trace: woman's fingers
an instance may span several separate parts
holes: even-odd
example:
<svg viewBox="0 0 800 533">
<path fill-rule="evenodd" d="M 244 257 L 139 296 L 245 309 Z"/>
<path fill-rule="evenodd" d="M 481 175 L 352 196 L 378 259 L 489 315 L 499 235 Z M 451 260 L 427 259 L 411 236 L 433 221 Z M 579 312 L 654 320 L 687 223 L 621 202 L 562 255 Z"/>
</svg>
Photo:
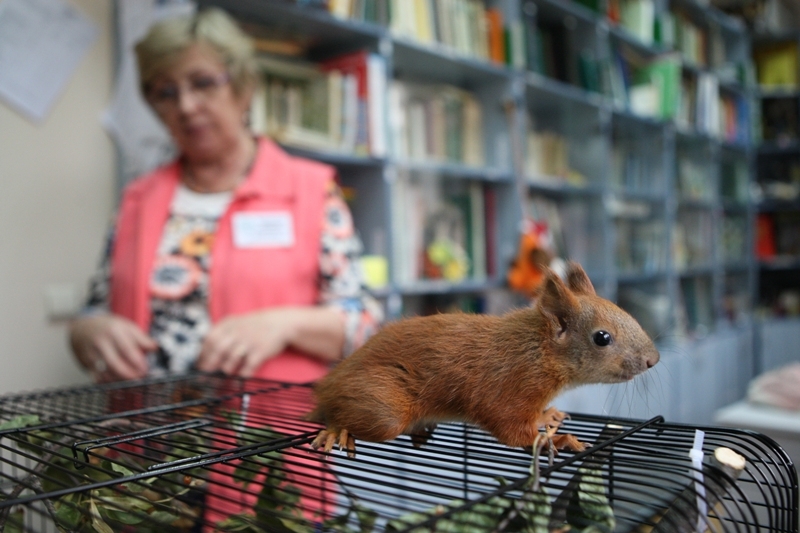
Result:
<svg viewBox="0 0 800 533">
<path fill-rule="evenodd" d="M 133 367 L 120 351 L 113 337 L 102 337 L 96 341 L 97 356 L 94 360 L 91 371 L 96 374 L 96 378 L 100 381 L 105 381 L 127 379 L 133 379 L 141 376 L 134 365 Z"/>
<path fill-rule="evenodd" d="M 223 356 L 221 361 L 220 370 L 227 375 L 237 375 L 237 371 L 248 354 L 248 346 L 242 342 L 234 342 Z"/>
<path fill-rule="evenodd" d="M 148 342 L 149 338 L 137 329 L 123 332 L 115 337 L 115 342 L 121 365 L 126 367 L 125 373 L 126 379 L 130 379 L 143 377 L 147 374 L 148 368 L 146 353 L 154 348 L 154 342 Z"/>
<path fill-rule="evenodd" d="M 97 379 L 104 381 L 141 378 L 147 374 L 148 366 L 146 353 L 157 348 L 157 343 L 147 335 L 134 323 L 120 317 L 110 315 L 103 317 L 98 317 L 94 325 L 95 332 L 91 334 L 93 348 L 88 367 Z"/>
<path fill-rule="evenodd" d="M 207 372 L 213 372 L 221 370 L 227 354 L 236 342 L 236 337 L 226 334 L 218 329 L 210 332 L 204 341 L 198 358 L 197 365 L 199 370 Z"/>
</svg>

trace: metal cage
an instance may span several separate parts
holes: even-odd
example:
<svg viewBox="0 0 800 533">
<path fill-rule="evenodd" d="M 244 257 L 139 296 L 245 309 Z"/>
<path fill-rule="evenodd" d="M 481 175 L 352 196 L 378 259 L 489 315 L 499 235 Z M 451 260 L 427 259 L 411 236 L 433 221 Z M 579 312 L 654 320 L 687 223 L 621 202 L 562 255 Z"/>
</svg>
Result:
<svg viewBox="0 0 800 533">
<path fill-rule="evenodd" d="M 111 384 L 57 389 L 0 398 L 0 531 L 124 532 L 155 531 L 239 531 L 243 532 L 386 531 L 587 531 L 798 531 L 798 477 L 789 457 L 768 437 L 749 431 L 668 424 L 660 418 L 644 421 L 573 415 L 559 431 L 570 432 L 589 445 L 582 453 L 562 452 L 555 456 L 502 446 L 486 433 L 465 424 L 441 424 L 427 443 L 417 448 L 407 436 L 380 444 L 358 441 L 354 459 L 338 449 L 328 454 L 309 447 L 321 426 L 303 419 L 312 405 L 311 386 L 193 374 Z M 711 459 L 719 449 L 729 449 L 745 459 L 744 468 L 733 473 Z M 702 451 L 690 456 L 700 428 L 703 432 Z"/>
</svg>

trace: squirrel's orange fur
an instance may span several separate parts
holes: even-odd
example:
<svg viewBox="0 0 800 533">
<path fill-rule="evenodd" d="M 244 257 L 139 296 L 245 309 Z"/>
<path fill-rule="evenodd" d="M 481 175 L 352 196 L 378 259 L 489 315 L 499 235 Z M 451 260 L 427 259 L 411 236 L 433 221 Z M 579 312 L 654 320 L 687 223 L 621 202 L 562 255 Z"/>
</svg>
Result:
<svg viewBox="0 0 800 533">
<path fill-rule="evenodd" d="M 557 427 L 565 415 L 547 406 L 562 389 L 587 383 L 610 383 L 626 381 L 657 363 L 660 356 L 649 337 L 632 317 L 611 302 L 597 296 L 582 267 L 570 263 L 566 283 L 549 270 L 535 305 L 500 316 L 456 313 L 410 318 L 390 323 L 352 355 L 340 363 L 314 387 L 318 406 L 309 418 L 327 424 L 313 445 L 331 447 L 338 438 L 343 446 L 354 447 L 353 438 L 381 442 L 406 433 L 423 440 L 438 421 L 462 420 L 484 428 L 507 446 L 518 447 L 532 446 L 541 426 Z M 558 435 L 552 439 L 557 448 L 583 449 L 583 445 L 571 435 Z M 594 340 L 598 330 L 610 333 L 612 343 L 601 347 Z"/>
</svg>

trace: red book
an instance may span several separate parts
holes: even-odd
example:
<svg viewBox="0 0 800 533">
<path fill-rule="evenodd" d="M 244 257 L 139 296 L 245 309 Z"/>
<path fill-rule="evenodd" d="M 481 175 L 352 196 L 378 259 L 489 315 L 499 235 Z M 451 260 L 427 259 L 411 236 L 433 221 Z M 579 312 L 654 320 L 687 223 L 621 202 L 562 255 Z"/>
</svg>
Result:
<svg viewBox="0 0 800 533">
<path fill-rule="evenodd" d="M 487 276 L 490 278 L 494 277 L 497 271 L 496 256 L 495 252 L 497 244 L 496 238 L 498 230 L 497 225 L 497 202 L 495 189 L 488 185 L 484 190 L 485 228 L 485 243 Z"/>
<path fill-rule="evenodd" d="M 368 97 L 368 84 L 367 63 L 368 51 L 363 50 L 331 58 L 320 63 L 320 68 L 327 72 L 337 70 L 344 74 L 356 76 L 358 84 L 358 97 L 365 99 Z"/>
<path fill-rule="evenodd" d="M 486 10 L 487 29 L 489 44 L 489 56 L 492 61 L 499 63 L 505 63 L 506 59 L 505 48 L 505 36 L 502 12 L 496 8 L 490 8 Z"/>
<path fill-rule="evenodd" d="M 756 256 L 760 259 L 772 259 L 777 254 L 775 236 L 775 224 L 773 216 L 767 213 L 761 213 L 757 215 L 756 228 Z"/>
<path fill-rule="evenodd" d="M 370 147 L 369 118 L 369 96 L 368 51 L 362 50 L 342 55 L 321 62 L 320 67 L 324 72 L 338 71 L 345 75 L 353 75 L 356 79 L 358 103 L 356 122 L 357 126 L 355 142 L 355 152 L 360 153 L 369 153 Z"/>
</svg>

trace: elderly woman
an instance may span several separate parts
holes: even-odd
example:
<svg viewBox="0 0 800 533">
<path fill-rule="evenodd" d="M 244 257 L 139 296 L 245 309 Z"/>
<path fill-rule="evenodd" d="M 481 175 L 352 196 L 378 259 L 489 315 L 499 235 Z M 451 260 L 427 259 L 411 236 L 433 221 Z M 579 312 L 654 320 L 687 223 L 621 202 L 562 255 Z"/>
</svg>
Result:
<svg viewBox="0 0 800 533">
<path fill-rule="evenodd" d="M 382 320 L 380 306 L 363 291 L 356 259 L 361 247 L 353 229 L 351 216 L 334 181 L 334 169 L 321 164 L 289 156 L 268 139 L 254 137 L 246 123 L 256 81 L 252 43 L 224 12 L 208 9 L 192 17 L 169 20 L 154 26 L 136 49 L 144 95 L 173 138 L 180 154 L 177 160 L 132 182 L 124 192 L 104 262 L 92 281 L 87 309 L 70 327 L 71 342 L 78 361 L 100 381 L 137 378 L 162 372 L 183 372 L 191 369 L 296 382 L 310 382 L 326 374 L 330 365 L 364 342 Z M 220 463 L 209 474 L 219 482 L 205 500 L 205 523 L 212 525 L 232 514 L 253 508 L 262 474 L 245 490 L 233 482 L 234 466 Z M 308 518 L 324 516 L 329 500 L 318 464 L 305 454 L 292 466 L 293 480 L 304 488 L 301 505 Z M 282 410 L 280 400 L 251 400 L 250 413 L 258 409 Z"/>
<path fill-rule="evenodd" d="M 356 260 L 360 249 L 349 211 L 334 183 L 334 170 L 322 164 L 290 157 L 271 141 L 253 136 L 247 125 L 248 112 L 257 79 L 251 42 L 225 13 L 214 9 L 156 25 L 136 48 L 143 94 L 172 136 L 180 154 L 176 161 L 134 181 L 124 192 L 105 260 L 92 282 L 87 310 L 70 326 L 71 344 L 78 361 L 100 381 L 136 378 L 163 371 L 182 372 L 193 368 L 247 377 L 254 376 L 294 382 L 308 382 L 323 376 L 333 363 L 362 343 L 382 320 L 380 306 L 363 291 Z"/>
</svg>

